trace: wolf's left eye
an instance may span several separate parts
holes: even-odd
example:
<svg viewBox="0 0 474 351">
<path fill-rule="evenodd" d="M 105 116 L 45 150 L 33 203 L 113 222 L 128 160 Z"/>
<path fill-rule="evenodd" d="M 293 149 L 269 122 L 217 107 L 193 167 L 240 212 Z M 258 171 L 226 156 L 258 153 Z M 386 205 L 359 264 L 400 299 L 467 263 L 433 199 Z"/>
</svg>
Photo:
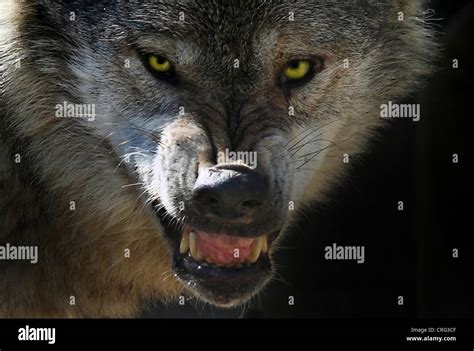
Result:
<svg viewBox="0 0 474 351">
<path fill-rule="evenodd" d="M 152 54 L 148 54 L 147 61 L 148 65 L 152 70 L 157 72 L 166 74 L 171 72 L 172 70 L 172 65 L 170 61 L 166 58 L 162 56 L 157 56 Z"/>
<path fill-rule="evenodd" d="M 280 84 L 287 86 L 298 86 L 303 84 L 309 81 L 313 78 L 315 74 L 320 72 L 324 67 L 324 63 L 322 59 L 317 58 L 313 60 L 307 59 L 297 59 L 289 61 L 283 68 L 280 74 Z"/>
</svg>

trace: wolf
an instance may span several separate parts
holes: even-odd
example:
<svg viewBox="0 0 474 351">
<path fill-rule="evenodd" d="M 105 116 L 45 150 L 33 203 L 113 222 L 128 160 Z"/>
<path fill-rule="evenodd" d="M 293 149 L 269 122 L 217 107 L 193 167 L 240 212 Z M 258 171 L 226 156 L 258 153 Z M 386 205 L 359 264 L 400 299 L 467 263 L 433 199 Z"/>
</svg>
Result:
<svg viewBox="0 0 474 351">
<path fill-rule="evenodd" d="M 436 47 L 426 2 L 409 0 L 374 0 L 347 2 L 323 0 L 269 1 L 194 0 L 118 1 L 63 0 L 2 1 L 0 20 L 0 244 L 37 246 L 37 264 L 14 259 L 0 262 L 0 316 L 5 317 L 125 317 L 139 315 L 148 301 L 174 302 L 183 295 L 221 307 L 240 306 L 261 291 L 276 272 L 278 245 L 304 213 L 310 213 L 313 205 L 328 200 L 332 186 L 342 180 L 377 129 L 390 123 L 380 117 L 380 106 L 413 93 L 432 70 Z M 218 157 L 231 154 L 256 155 L 253 167 L 244 159 Z M 63 106 L 73 106 L 68 113 L 56 113 Z"/>
</svg>

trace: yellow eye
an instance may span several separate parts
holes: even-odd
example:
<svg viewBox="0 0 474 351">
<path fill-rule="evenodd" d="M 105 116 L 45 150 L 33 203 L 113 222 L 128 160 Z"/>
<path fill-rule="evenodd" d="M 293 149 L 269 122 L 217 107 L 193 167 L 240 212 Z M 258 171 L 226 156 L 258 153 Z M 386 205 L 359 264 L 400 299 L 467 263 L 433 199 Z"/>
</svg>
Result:
<svg viewBox="0 0 474 351">
<path fill-rule="evenodd" d="M 149 55 L 148 59 L 148 63 L 151 69 L 158 72 L 163 73 L 167 73 L 171 72 L 172 66 L 170 61 L 164 57 L 160 56 L 153 55 Z"/>
<path fill-rule="evenodd" d="M 311 67 L 310 61 L 306 60 L 294 60 L 289 63 L 287 67 L 283 70 L 283 74 L 286 79 L 291 81 L 292 80 L 299 80 L 307 76 L 307 75 L 310 71 Z"/>
</svg>

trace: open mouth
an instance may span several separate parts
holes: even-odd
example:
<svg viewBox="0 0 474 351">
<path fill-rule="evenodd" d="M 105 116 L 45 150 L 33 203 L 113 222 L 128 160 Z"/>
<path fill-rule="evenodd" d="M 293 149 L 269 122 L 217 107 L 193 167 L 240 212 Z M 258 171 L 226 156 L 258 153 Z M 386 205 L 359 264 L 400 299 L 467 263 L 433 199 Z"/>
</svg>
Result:
<svg viewBox="0 0 474 351">
<path fill-rule="evenodd" d="M 225 232 L 212 233 L 187 224 L 182 225 L 180 229 L 171 224 L 176 221 L 161 211 L 156 212 L 165 229 L 166 236 L 170 242 L 173 252 L 173 268 L 178 278 L 183 282 L 185 286 L 204 300 L 217 305 L 227 307 L 236 305 L 248 299 L 264 285 L 269 280 L 271 273 L 271 262 L 269 256 L 270 247 L 278 232 L 250 237 L 231 235 Z"/>
<path fill-rule="evenodd" d="M 263 235 L 256 238 L 250 238 L 231 236 L 224 234 L 218 234 L 208 233 L 189 226 L 185 224 L 179 248 L 180 254 L 189 256 L 197 262 L 207 267 L 212 267 L 241 268 L 253 264 L 262 256 L 268 253 L 268 235 Z"/>
</svg>

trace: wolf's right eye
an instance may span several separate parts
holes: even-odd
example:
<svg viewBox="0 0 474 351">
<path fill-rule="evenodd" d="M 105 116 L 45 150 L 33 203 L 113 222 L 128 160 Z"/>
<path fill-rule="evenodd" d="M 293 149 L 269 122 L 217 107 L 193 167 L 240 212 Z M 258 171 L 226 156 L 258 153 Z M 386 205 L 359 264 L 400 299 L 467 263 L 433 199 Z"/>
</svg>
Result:
<svg viewBox="0 0 474 351">
<path fill-rule="evenodd" d="M 141 54 L 142 60 L 145 66 L 156 78 L 172 82 L 175 82 L 175 72 L 174 67 L 171 61 L 165 57 L 161 55 L 149 54 Z"/>
<path fill-rule="evenodd" d="M 311 68 L 311 62 L 307 60 L 296 60 L 292 61 L 287 65 L 283 71 L 283 74 L 286 79 L 291 81 L 303 79 L 309 72 Z"/>
</svg>

